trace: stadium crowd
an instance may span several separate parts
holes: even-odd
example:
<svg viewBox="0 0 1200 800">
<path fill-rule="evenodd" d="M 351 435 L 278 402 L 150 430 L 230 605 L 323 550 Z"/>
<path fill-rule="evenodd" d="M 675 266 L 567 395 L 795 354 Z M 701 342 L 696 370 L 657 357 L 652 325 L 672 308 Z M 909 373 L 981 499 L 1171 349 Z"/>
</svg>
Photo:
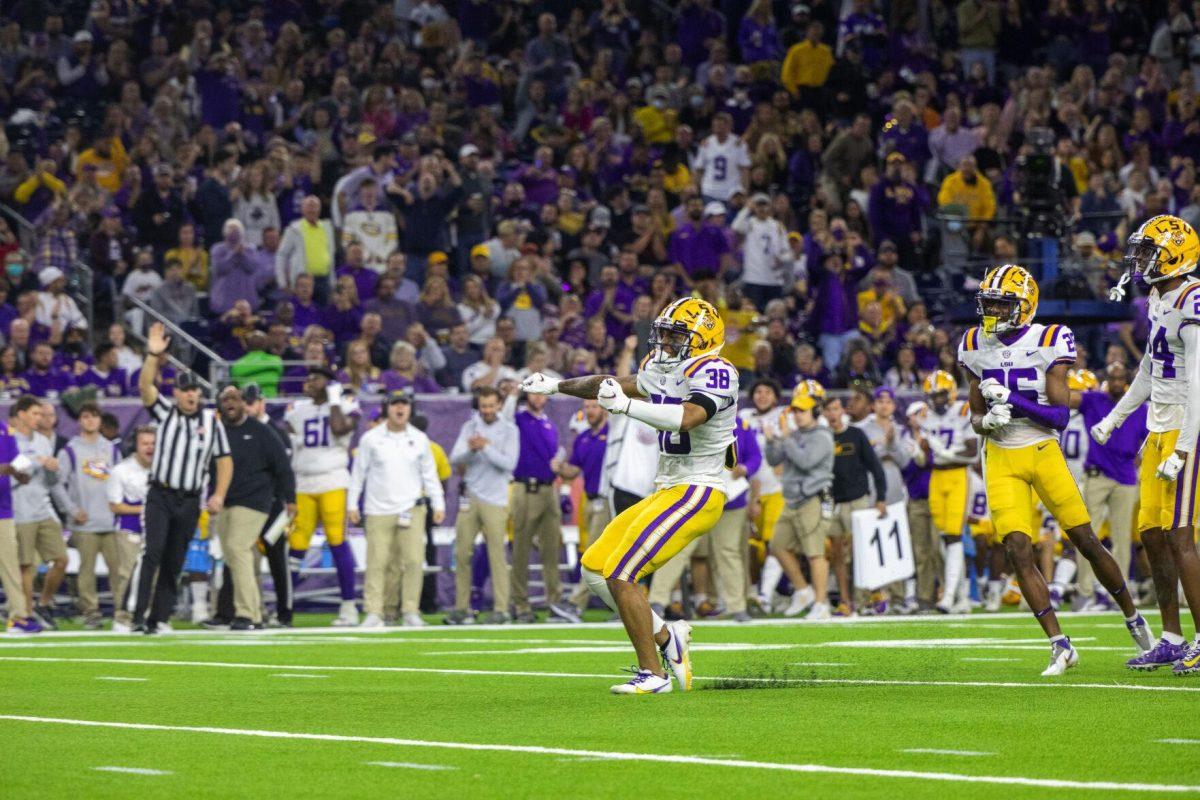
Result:
<svg viewBox="0 0 1200 800">
<path fill-rule="evenodd" d="M 509 399 L 523 375 L 628 374 L 647 351 L 650 321 L 671 300 L 692 292 L 720 308 L 730 340 L 722 354 L 740 370 L 743 386 L 773 386 L 779 404 L 809 380 L 871 400 L 916 392 L 939 369 L 963 385 L 955 356 L 958 332 L 945 316 L 990 264 L 1021 260 L 1042 271 L 1024 236 L 1021 163 L 1038 153 L 1035 131 L 1051 130 L 1051 175 L 1069 230 L 1052 296 L 1101 298 L 1116 280 L 1126 233 L 1151 215 L 1167 211 L 1200 224 L 1195 165 L 1200 138 L 1196 91 L 1200 6 L 1178 2 L 981 0 L 874 3 L 866 0 L 531 3 L 427 0 L 231 3 L 95 0 L 6 4 L 0 34 L 1 200 L 10 210 L 0 222 L 0 385 L 7 398 L 136 397 L 148 307 L 218 353 L 239 385 L 257 384 L 263 396 L 299 395 L 316 365 L 356 396 L 458 392 Z M 1136 297 L 1134 321 L 1080 330 L 1080 370 L 1136 361 L 1145 300 Z M 175 372 L 165 367 L 157 376 L 168 390 Z M 486 539 L 496 525 L 475 514 Z"/>
</svg>

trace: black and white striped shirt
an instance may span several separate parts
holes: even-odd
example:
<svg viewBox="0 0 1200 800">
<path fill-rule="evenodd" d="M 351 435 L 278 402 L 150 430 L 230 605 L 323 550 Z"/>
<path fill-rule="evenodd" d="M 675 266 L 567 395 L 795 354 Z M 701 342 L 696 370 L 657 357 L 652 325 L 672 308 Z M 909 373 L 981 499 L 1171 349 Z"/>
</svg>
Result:
<svg viewBox="0 0 1200 800">
<path fill-rule="evenodd" d="M 189 416 L 180 412 L 174 402 L 168 400 L 160 393 L 156 402 L 147 409 L 158 424 L 158 437 L 150 472 L 151 484 L 163 484 L 166 488 L 199 493 L 204 483 L 210 460 L 231 454 L 225 429 L 214 409 L 202 408 L 194 415 Z"/>
</svg>

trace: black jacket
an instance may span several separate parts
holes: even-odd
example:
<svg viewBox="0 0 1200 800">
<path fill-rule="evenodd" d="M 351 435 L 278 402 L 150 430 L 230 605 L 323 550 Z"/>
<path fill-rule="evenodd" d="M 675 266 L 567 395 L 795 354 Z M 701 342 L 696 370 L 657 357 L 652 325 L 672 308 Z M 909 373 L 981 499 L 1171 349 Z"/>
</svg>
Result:
<svg viewBox="0 0 1200 800">
<path fill-rule="evenodd" d="M 887 494 L 887 480 L 881 463 L 865 433 L 860 429 L 851 425 L 841 432 L 834 434 L 835 442 L 834 476 L 832 488 L 833 500 L 837 503 L 851 502 L 868 494 L 871 488 L 867 476 L 872 475 L 879 493 L 876 499 L 881 501 Z M 232 448 L 232 433 L 230 439 Z"/>
<path fill-rule="evenodd" d="M 235 426 L 225 423 L 234 468 L 233 477 L 225 501 L 226 507 L 241 506 L 268 513 L 278 497 L 285 503 L 295 503 L 295 477 L 280 436 L 263 423 L 248 417 L 240 424 Z"/>
</svg>

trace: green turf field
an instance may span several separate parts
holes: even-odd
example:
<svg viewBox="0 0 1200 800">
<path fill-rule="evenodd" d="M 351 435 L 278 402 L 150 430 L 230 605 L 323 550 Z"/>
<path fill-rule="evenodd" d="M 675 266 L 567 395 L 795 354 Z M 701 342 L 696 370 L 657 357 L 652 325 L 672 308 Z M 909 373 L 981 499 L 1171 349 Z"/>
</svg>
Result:
<svg viewBox="0 0 1200 800">
<path fill-rule="evenodd" d="M 1025 614 L 811 624 L 698 624 L 692 642 L 698 690 L 661 696 L 611 696 L 607 690 L 633 658 L 620 628 L 609 624 L 397 629 L 374 632 L 319 627 L 243 634 L 184 631 L 149 639 L 69 631 L 30 639 L 0 638 L 0 798 L 296 797 L 649 798 L 831 797 L 895 799 L 956 796 L 999 798 L 1200 795 L 1200 680 L 1129 672 L 1122 666 L 1133 650 L 1119 615 L 1063 615 L 1064 626 L 1080 650 L 1081 664 L 1058 680 L 1038 677 L 1049 652 L 1034 621 Z"/>
</svg>

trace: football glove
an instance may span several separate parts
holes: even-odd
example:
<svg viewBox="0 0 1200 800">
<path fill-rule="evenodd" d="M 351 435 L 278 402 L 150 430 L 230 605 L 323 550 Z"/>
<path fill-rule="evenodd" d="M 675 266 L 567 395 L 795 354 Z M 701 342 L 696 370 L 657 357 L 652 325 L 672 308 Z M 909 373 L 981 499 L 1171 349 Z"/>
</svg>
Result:
<svg viewBox="0 0 1200 800">
<path fill-rule="evenodd" d="M 521 390 L 529 394 L 550 395 L 557 393 L 560 381 L 549 377 L 539 372 L 534 372 L 527 376 L 521 383 Z"/>
<path fill-rule="evenodd" d="M 597 396 L 597 400 L 600 406 L 611 413 L 616 414 L 627 413 L 630 405 L 630 400 L 625 394 L 619 383 L 614 378 L 605 378 L 600 385 Z"/>
<path fill-rule="evenodd" d="M 1000 428 L 1008 424 L 1011 420 L 1011 406 L 1006 404 L 999 404 L 991 407 L 981 420 L 981 427 L 986 431 L 992 431 Z"/>
<path fill-rule="evenodd" d="M 1176 481 L 1179 474 L 1185 464 L 1185 459 L 1180 456 L 1177 452 L 1174 452 L 1159 464 L 1156 472 L 1157 477 L 1165 481 L 1172 482 Z"/>
<path fill-rule="evenodd" d="M 980 391 L 989 406 L 993 406 L 1007 403 L 1010 395 L 1010 390 L 992 378 L 987 378 L 979 384 Z"/>
<path fill-rule="evenodd" d="M 1090 435 L 1095 442 L 1101 445 L 1106 444 L 1114 430 L 1116 426 L 1115 420 L 1107 416 L 1090 428 Z"/>
</svg>

